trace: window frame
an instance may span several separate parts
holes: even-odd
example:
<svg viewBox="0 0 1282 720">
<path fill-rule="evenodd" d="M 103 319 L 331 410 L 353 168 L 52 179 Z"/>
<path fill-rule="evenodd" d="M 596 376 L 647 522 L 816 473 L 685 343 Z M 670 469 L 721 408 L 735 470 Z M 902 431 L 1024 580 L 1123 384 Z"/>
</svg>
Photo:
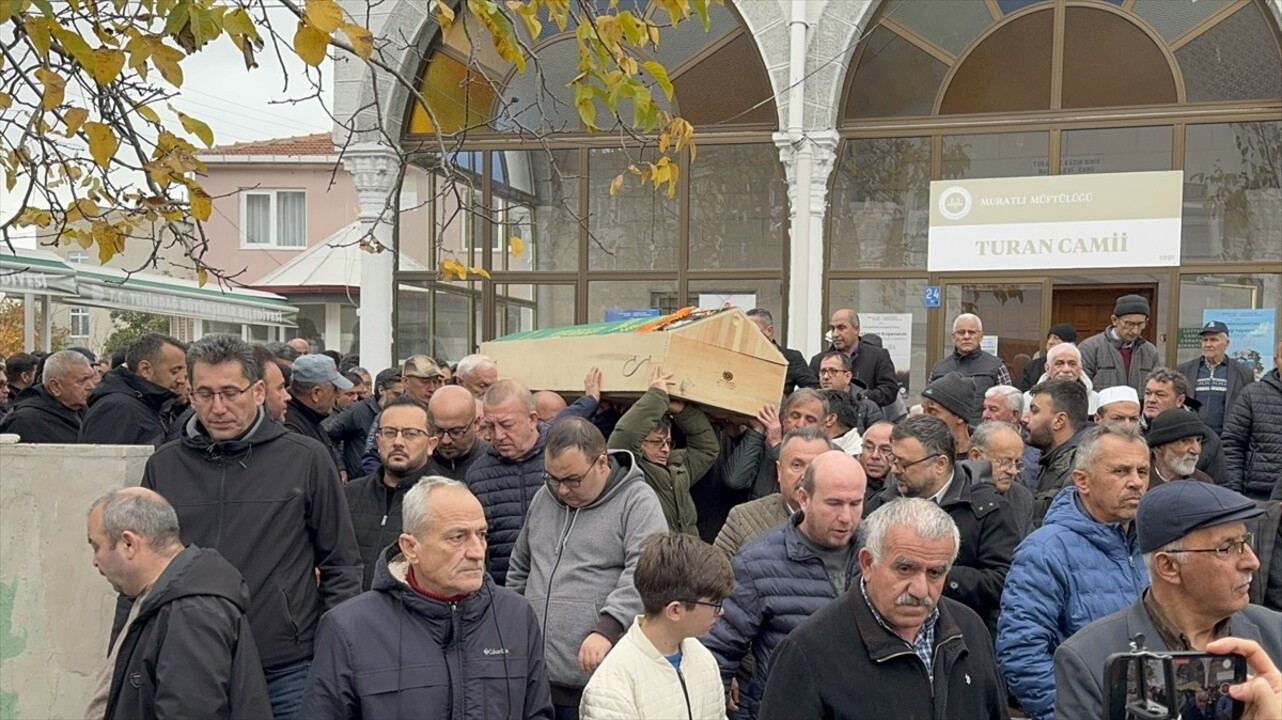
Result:
<svg viewBox="0 0 1282 720">
<path fill-rule="evenodd" d="M 307 190 L 303 188 L 242 188 L 239 193 L 239 221 L 238 225 L 239 247 L 243 250 L 305 250 L 309 247 L 307 234 L 308 222 Z M 302 221 L 302 242 L 298 245 L 281 245 L 278 229 L 278 218 L 279 196 L 283 193 L 302 193 L 304 210 Z M 248 241 L 247 215 L 248 199 L 252 196 L 265 196 L 269 198 L 269 211 L 270 241 L 257 243 Z"/>
<path fill-rule="evenodd" d="M 69 310 L 69 337 L 75 339 L 88 339 L 92 333 L 90 309 L 82 307 L 71 307 Z M 83 324 L 84 334 L 76 332 L 78 322 Z"/>
</svg>

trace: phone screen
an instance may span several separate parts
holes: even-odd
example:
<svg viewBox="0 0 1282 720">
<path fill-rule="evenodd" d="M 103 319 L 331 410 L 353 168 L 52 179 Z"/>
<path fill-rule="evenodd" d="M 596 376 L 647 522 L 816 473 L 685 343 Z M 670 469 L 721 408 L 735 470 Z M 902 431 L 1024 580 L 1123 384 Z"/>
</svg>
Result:
<svg viewBox="0 0 1282 720">
<path fill-rule="evenodd" d="M 1243 706 L 1228 695 L 1228 686 L 1246 681 L 1245 659 L 1236 655 L 1218 655 L 1190 652 L 1169 654 L 1173 687 L 1167 688 L 1168 677 L 1162 658 L 1144 657 L 1140 663 L 1127 663 L 1125 702 L 1129 708 L 1147 708 L 1154 716 L 1179 717 L 1185 720 L 1237 720 L 1242 714 Z"/>
</svg>

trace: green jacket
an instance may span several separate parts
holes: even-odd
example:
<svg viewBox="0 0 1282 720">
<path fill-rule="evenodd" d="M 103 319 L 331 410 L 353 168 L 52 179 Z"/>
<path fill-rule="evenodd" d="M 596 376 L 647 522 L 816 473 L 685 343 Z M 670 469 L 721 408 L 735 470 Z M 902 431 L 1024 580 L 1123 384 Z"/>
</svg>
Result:
<svg viewBox="0 0 1282 720">
<path fill-rule="evenodd" d="M 687 441 L 686 449 L 672 451 L 666 467 L 646 460 L 642 451 L 642 442 L 668 410 L 669 396 L 662 390 L 652 388 L 642 395 L 619 420 L 609 439 L 609 448 L 627 450 L 634 454 L 646 480 L 658 497 L 670 530 L 698 536 L 697 510 L 690 492 L 691 486 L 700 480 L 714 464 L 720 449 L 715 433 L 704 413 L 690 403 L 673 418 L 673 424 L 683 432 Z"/>
</svg>

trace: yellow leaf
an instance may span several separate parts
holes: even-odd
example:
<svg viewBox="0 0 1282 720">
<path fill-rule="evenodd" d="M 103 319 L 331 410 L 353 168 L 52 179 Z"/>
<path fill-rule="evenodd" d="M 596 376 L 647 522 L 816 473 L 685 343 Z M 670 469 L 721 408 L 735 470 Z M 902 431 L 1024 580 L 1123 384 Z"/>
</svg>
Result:
<svg viewBox="0 0 1282 720">
<path fill-rule="evenodd" d="M 179 63 L 186 57 L 180 50 L 162 44 L 158 42 L 152 46 L 151 57 L 152 62 L 165 80 L 175 87 L 181 87 L 184 78 L 182 69 Z"/>
<path fill-rule="evenodd" d="M 73 107 L 64 112 L 64 121 L 66 125 L 66 137 L 70 138 L 76 134 L 76 133 L 87 119 L 89 114 L 87 109 L 78 107 Z"/>
<path fill-rule="evenodd" d="M 673 96 L 673 86 L 663 65 L 656 61 L 647 61 L 642 64 L 648 72 L 654 77 L 656 82 L 663 91 L 666 97 L 671 100 Z"/>
<path fill-rule="evenodd" d="M 12 106 L 12 100 L 11 96 L 6 93 L 0 92 L 0 110 L 7 109 Z"/>
<path fill-rule="evenodd" d="M 484 269 L 480 267 L 471 267 L 467 269 L 469 270 L 478 276 L 488 280 L 490 278 L 490 274 Z"/>
<path fill-rule="evenodd" d="M 444 280 L 456 279 L 461 280 L 466 280 L 468 272 L 467 267 L 457 259 L 450 257 L 441 260 L 438 267 L 438 277 Z"/>
<path fill-rule="evenodd" d="M 124 51 L 108 48 L 100 48 L 93 51 L 93 62 L 87 69 L 99 85 L 107 85 L 118 77 L 124 65 L 126 57 Z"/>
<path fill-rule="evenodd" d="M 433 4 L 434 8 L 433 11 L 440 25 L 444 29 L 450 28 L 455 18 L 455 13 L 449 6 L 447 0 L 434 0 Z"/>
<path fill-rule="evenodd" d="M 511 236 L 508 241 L 510 251 L 512 255 L 517 256 L 521 255 L 524 250 L 524 242 L 522 238 L 518 236 Z"/>
<path fill-rule="evenodd" d="M 621 173 L 612 180 L 609 187 L 609 194 L 612 196 L 616 196 L 621 191 L 624 181 L 624 175 Z"/>
<path fill-rule="evenodd" d="M 112 128 L 108 125 L 97 122 L 86 122 L 83 127 L 88 140 L 90 153 L 97 165 L 103 168 L 107 167 L 118 146 L 119 142 Z"/>
<path fill-rule="evenodd" d="M 307 22 L 318 30 L 328 35 L 339 28 L 342 24 L 342 11 L 336 0 L 307 0 L 305 13 Z"/>
<path fill-rule="evenodd" d="M 200 139 L 208 149 L 214 144 L 214 136 L 212 131 L 207 124 L 197 119 L 180 112 L 179 111 L 178 116 L 184 130 Z"/>
<path fill-rule="evenodd" d="M 206 268 L 202 267 L 197 270 L 196 275 L 199 287 L 204 287 L 208 280 L 208 272 Z"/>
<path fill-rule="evenodd" d="M 66 208 L 66 218 L 67 222 L 72 222 L 84 218 L 92 218 L 100 214 L 101 211 L 98 205 L 92 200 L 85 198 L 80 198 Z"/>
<path fill-rule="evenodd" d="M 34 225 L 41 227 L 48 227 L 52 222 L 52 215 L 48 210 L 32 207 L 26 207 L 19 215 L 15 222 L 17 226 L 24 227 Z"/>
<path fill-rule="evenodd" d="M 57 73 L 42 67 L 35 69 L 36 78 L 44 87 L 41 103 L 41 107 L 46 110 L 52 110 L 64 101 L 66 80 Z"/>
<path fill-rule="evenodd" d="M 198 187 L 191 187 L 190 192 L 191 212 L 193 217 L 199 221 L 208 221 L 212 213 L 212 198 L 202 189 Z"/>
<path fill-rule="evenodd" d="M 358 24 L 354 23 L 346 23 L 341 28 L 359 57 L 367 60 L 371 57 L 373 50 L 373 43 L 374 39 L 372 34 L 369 30 Z"/>
<path fill-rule="evenodd" d="M 24 19 L 24 27 L 38 55 L 42 58 L 47 57 L 52 41 L 52 36 L 48 18 L 44 16 L 28 15 Z"/>
<path fill-rule="evenodd" d="M 244 8 L 238 8 L 228 13 L 224 19 L 224 29 L 229 33 L 235 35 L 243 35 L 255 41 L 259 41 L 259 35 L 256 27 L 253 22 L 252 18 Z"/>
<path fill-rule="evenodd" d="M 299 57 L 306 63 L 314 67 L 319 66 L 325 58 L 329 42 L 329 35 L 321 31 L 309 24 L 300 22 L 294 38 L 294 48 Z"/>
<path fill-rule="evenodd" d="M 138 105 L 135 109 L 139 115 L 148 121 L 156 124 L 160 124 L 160 119 L 157 113 L 148 106 L 146 105 Z"/>
<path fill-rule="evenodd" d="M 94 63 L 94 57 L 92 49 L 83 37 L 75 31 L 63 27 L 54 19 L 50 25 L 52 33 L 62 46 L 65 51 L 70 53 L 80 65 L 90 71 Z"/>
</svg>

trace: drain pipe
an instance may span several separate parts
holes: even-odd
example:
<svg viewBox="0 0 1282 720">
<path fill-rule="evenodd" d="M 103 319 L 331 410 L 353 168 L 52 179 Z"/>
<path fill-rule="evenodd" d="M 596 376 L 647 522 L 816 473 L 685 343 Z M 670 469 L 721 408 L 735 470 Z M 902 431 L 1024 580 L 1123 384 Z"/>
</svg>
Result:
<svg viewBox="0 0 1282 720">
<path fill-rule="evenodd" d="M 801 351 L 807 356 L 819 351 L 820 345 L 816 330 L 815 321 L 822 308 L 820 287 L 812 288 L 806 279 L 814 262 L 822 263 L 822 247 L 812 248 L 811 221 L 813 145 L 805 133 L 805 69 L 807 30 L 806 12 L 808 3 L 802 0 L 790 0 L 791 15 L 789 25 L 790 48 L 788 118 L 787 137 L 776 143 L 791 157 L 796 190 L 791 211 L 789 283 L 789 316 L 787 346 Z"/>
</svg>

